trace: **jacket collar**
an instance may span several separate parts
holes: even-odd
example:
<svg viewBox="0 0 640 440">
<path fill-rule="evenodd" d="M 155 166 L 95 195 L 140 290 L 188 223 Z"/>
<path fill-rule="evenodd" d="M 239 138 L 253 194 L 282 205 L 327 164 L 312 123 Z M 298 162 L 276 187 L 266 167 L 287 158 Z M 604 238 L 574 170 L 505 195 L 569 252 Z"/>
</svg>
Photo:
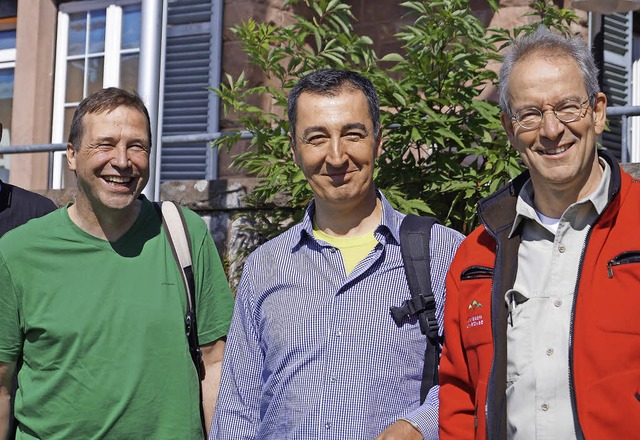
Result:
<svg viewBox="0 0 640 440">
<path fill-rule="evenodd" d="M 381 192 L 376 189 L 376 196 L 380 199 L 382 207 L 382 215 L 380 223 L 375 230 L 374 233 L 378 241 L 383 243 L 389 235 L 398 245 L 400 241 L 399 234 L 399 230 L 402 219 Z M 305 241 L 310 239 L 315 241 L 313 233 L 313 219 L 316 209 L 316 203 L 313 199 L 306 209 L 305 214 L 300 224 L 300 235 L 298 240 L 293 247 L 293 249 L 299 248 Z"/>
<path fill-rule="evenodd" d="M 530 172 L 526 170 L 503 187 L 488 197 L 481 199 L 478 203 L 478 214 L 481 222 L 490 234 L 494 237 L 506 228 L 511 229 L 515 218 L 515 212 L 518 196 L 524 185 L 530 178 Z M 611 177 L 608 190 L 608 199 L 610 203 L 620 190 L 621 182 L 621 176 L 620 167 L 616 159 L 613 154 L 605 150 L 597 150 L 599 157 L 606 161 L 610 167 L 611 173 Z"/>
</svg>

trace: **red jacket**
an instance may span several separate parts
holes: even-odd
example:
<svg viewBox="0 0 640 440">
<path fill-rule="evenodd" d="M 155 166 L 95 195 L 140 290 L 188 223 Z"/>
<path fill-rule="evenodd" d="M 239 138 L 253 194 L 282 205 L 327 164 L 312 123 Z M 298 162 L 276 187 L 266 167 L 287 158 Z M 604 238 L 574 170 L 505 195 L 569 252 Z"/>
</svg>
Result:
<svg viewBox="0 0 640 440">
<path fill-rule="evenodd" d="M 609 203 L 592 228 L 584 250 L 573 307 L 568 372 L 577 438 L 598 439 L 631 439 L 640 436 L 640 181 L 623 172 L 613 157 L 600 151 L 600 156 L 608 162 L 612 170 L 609 194 Z M 514 219 L 517 196 L 529 174 L 525 173 L 493 195 L 480 201 L 478 210 L 482 223 L 462 244 L 453 260 L 447 280 L 447 294 L 444 319 L 445 341 L 440 367 L 440 439 L 506 439 L 506 334 L 508 310 L 504 298 L 505 293 L 514 283 L 520 239 L 518 234 L 508 238 Z"/>
</svg>

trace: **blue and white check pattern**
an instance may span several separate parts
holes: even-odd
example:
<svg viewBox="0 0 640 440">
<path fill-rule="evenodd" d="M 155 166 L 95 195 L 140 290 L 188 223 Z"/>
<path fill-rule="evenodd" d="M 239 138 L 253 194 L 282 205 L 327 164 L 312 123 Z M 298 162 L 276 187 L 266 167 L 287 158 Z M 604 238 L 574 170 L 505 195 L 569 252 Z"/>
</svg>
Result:
<svg viewBox="0 0 640 440">
<path fill-rule="evenodd" d="M 426 339 L 414 318 L 397 327 L 389 313 L 389 306 L 400 306 L 410 295 L 404 272 L 399 245 L 399 228 L 404 215 L 394 210 L 380 194 L 383 208 L 382 219 L 374 234 L 379 244 L 347 277 L 340 252 L 329 244 L 313 238 L 312 221 L 315 205 L 310 205 L 303 221 L 256 250 L 246 262 L 240 284 L 224 357 L 220 392 L 209 439 L 271 439 L 275 440 L 294 439 L 370 440 L 400 418 L 406 418 L 419 426 L 425 438 L 438 438 L 438 412 L 437 387 L 431 390 L 425 403 L 420 407 L 419 400 Z M 440 225 L 434 225 L 431 238 L 432 282 L 437 305 L 437 319 L 442 329 L 445 276 L 453 256 L 464 236 Z"/>
</svg>

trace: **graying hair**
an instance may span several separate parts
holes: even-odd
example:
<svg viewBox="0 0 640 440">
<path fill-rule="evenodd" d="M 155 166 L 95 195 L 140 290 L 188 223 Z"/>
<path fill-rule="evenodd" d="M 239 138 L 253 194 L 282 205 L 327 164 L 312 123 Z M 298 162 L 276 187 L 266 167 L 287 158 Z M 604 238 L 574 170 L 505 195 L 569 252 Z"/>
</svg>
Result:
<svg viewBox="0 0 640 440">
<path fill-rule="evenodd" d="M 541 53 L 548 55 L 557 55 L 562 54 L 574 59 L 582 73 L 583 79 L 588 96 L 593 106 L 595 96 L 600 90 L 598 82 L 598 71 L 589 48 L 580 37 L 576 36 L 570 38 L 564 37 L 553 32 L 541 24 L 535 32 L 517 39 L 513 42 L 504 58 L 499 77 L 499 103 L 502 110 L 511 116 L 509 93 L 508 87 L 511 73 L 516 64 L 531 55 Z"/>
</svg>

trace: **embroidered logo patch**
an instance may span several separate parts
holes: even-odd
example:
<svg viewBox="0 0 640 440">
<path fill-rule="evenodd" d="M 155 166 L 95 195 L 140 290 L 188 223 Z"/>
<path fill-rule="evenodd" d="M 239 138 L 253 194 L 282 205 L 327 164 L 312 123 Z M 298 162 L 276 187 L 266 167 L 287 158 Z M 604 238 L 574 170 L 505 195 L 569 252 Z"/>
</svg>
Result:
<svg viewBox="0 0 640 440">
<path fill-rule="evenodd" d="M 482 315 L 472 315 L 474 316 L 469 316 L 467 319 L 467 328 L 470 328 L 480 326 L 484 324 L 484 320 Z"/>
<path fill-rule="evenodd" d="M 484 318 L 482 314 L 483 304 L 474 299 L 468 306 L 468 311 L 471 313 L 477 313 L 467 317 L 467 329 L 480 326 L 484 324 Z"/>
</svg>

